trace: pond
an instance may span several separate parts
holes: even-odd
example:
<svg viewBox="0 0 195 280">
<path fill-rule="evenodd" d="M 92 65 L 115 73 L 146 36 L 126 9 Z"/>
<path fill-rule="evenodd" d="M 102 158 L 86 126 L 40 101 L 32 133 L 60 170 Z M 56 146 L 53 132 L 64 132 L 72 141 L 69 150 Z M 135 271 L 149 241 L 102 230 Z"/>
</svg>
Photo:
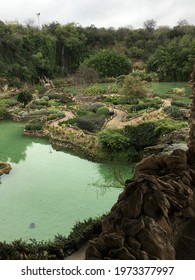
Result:
<svg viewBox="0 0 195 280">
<path fill-rule="evenodd" d="M 170 98 L 173 97 L 185 103 L 189 104 L 192 101 L 189 98 L 189 97 L 191 94 L 191 89 L 189 85 L 187 83 L 183 82 L 152 82 L 154 83 L 150 83 L 149 86 L 153 91 L 155 93 L 162 94 L 162 95 L 166 93 L 170 90 L 174 88 L 184 88 L 185 90 L 185 96 L 181 97 L 174 95 L 170 94 Z"/>
<path fill-rule="evenodd" d="M 36 239 L 37 241 L 44 240 L 52 240 L 56 234 L 68 235 L 74 224 L 78 221 L 82 221 L 91 217 L 96 217 L 109 211 L 112 206 L 116 201 L 122 189 L 115 186 L 119 186 L 117 176 L 126 179 L 132 176 L 132 167 L 129 165 L 119 166 L 116 164 L 106 164 L 94 163 L 64 151 L 57 151 L 52 148 L 47 139 L 29 138 L 23 136 L 23 132 L 24 124 L 15 123 L 7 121 L 0 121 L 0 161 L 6 161 L 10 163 L 13 168 L 9 175 L 2 175 L 0 179 L 0 241 L 4 240 L 8 242 L 21 238 L 25 240 Z"/>
</svg>

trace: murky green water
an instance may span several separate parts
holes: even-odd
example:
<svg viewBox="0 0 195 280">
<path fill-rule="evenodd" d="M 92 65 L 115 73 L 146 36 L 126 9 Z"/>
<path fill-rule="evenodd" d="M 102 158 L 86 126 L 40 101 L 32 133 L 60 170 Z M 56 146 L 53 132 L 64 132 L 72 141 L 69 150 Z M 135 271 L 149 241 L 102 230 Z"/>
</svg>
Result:
<svg viewBox="0 0 195 280">
<path fill-rule="evenodd" d="M 4 121 L 0 123 L 0 161 L 6 161 L 10 162 L 13 168 L 9 175 L 5 175 L 1 176 L 0 192 L 0 240 L 10 241 L 21 238 L 28 240 L 32 238 L 39 240 L 44 240 L 53 239 L 54 235 L 59 234 L 68 235 L 72 227 L 76 221 L 82 221 L 90 217 L 95 217 L 109 211 L 112 206 L 116 201 L 119 194 L 122 190 L 115 188 L 106 188 L 101 186 L 113 185 L 118 184 L 114 178 L 122 174 L 123 179 L 128 179 L 131 175 L 131 166 L 120 166 L 120 172 L 116 165 L 102 164 L 93 163 L 62 151 L 56 151 L 51 147 L 46 139 L 28 138 L 23 135 L 23 124 Z"/>
<path fill-rule="evenodd" d="M 176 98 L 181 101 L 188 104 L 192 101 L 191 100 L 189 97 L 191 94 L 191 89 L 189 85 L 187 83 L 183 82 L 164 82 L 158 83 L 160 82 L 153 82 L 155 83 L 150 83 L 149 86 L 153 91 L 155 93 L 164 94 L 168 92 L 170 90 L 176 88 L 184 88 L 185 90 L 185 96 L 181 97 L 175 95 L 171 95 L 170 93 L 170 98 L 172 97 Z"/>
</svg>

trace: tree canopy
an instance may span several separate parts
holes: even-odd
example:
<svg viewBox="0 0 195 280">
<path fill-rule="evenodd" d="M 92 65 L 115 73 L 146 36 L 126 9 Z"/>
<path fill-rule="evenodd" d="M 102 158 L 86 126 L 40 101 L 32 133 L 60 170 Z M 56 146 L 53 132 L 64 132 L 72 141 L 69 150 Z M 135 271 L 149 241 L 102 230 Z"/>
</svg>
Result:
<svg viewBox="0 0 195 280">
<path fill-rule="evenodd" d="M 91 68 L 95 69 L 98 73 L 99 73 L 100 77 L 116 77 L 124 74 L 128 74 L 130 72 L 131 68 L 130 62 L 126 56 L 115 51 L 107 49 L 108 50 L 101 50 L 92 55 L 87 59 L 84 62 L 84 64 Z"/>
<path fill-rule="evenodd" d="M 84 62 L 95 68 L 99 73 L 101 77 L 108 76 L 115 76 L 126 73 L 130 70 L 129 61 L 133 63 L 140 61 L 147 65 L 147 70 L 157 72 L 162 81 L 189 80 L 190 74 L 194 60 L 195 40 L 195 26 L 191 25 L 185 20 L 181 20 L 177 25 L 172 28 L 165 26 L 157 26 L 157 23 L 152 19 L 144 21 L 143 28 L 135 29 L 128 27 L 121 27 L 117 29 L 111 28 L 98 28 L 93 25 L 85 27 L 75 23 L 69 23 L 61 26 L 58 22 L 45 25 L 40 29 L 28 24 L 27 26 L 19 25 L 15 26 L 7 25 L 0 21 L 0 76 L 11 81 L 18 79 L 21 81 L 34 83 L 44 76 L 51 78 L 59 75 L 63 76 L 75 73 Z"/>
</svg>

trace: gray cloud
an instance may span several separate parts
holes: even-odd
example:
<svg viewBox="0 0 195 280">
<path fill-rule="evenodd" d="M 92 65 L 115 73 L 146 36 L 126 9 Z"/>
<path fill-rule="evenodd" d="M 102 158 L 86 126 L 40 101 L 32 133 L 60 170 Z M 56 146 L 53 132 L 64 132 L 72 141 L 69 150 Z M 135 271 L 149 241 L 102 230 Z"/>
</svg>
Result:
<svg viewBox="0 0 195 280">
<path fill-rule="evenodd" d="M 154 0 L 120 0 L 40 0 L 0 0 L 0 20 L 6 20 L 17 19 L 22 23 L 30 18 L 35 20 L 37 23 L 37 18 L 36 13 L 41 12 L 40 19 L 42 24 L 56 21 L 63 24 L 70 22 L 80 23 L 83 26 L 88 26 L 92 24 L 98 27 L 102 26 L 109 27 L 118 27 L 131 25 L 135 28 L 143 27 L 143 22 L 149 19 L 154 19 L 157 23 L 158 26 L 163 25 L 167 25 L 172 26 L 177 25 L 177 22 L 182 19 L 186 19 L 191 24 L 195 24 L 195 19 L 194 15 L 195 7 L 195 0 L 160 0 L 162 1 Z"/>
</svg>

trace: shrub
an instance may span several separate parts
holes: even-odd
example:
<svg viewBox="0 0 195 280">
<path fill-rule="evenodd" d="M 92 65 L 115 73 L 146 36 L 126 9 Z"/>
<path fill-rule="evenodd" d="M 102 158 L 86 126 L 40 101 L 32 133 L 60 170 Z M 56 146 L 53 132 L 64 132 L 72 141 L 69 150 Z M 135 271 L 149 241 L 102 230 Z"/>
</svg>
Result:
<svg viewBox="0 0 195 280">
<path fill-rule="evenodd" d="M 82 117 L 78 117 L 77 119 L 77 123 L 78 127 L 84 130 L 91 132 L 95 132 L 101 129 L 103 126 L 105 122 L 105 118 L 106 119 L 104 115 L 99 115 L 95 114 L 93 115 L 87 115 Z"/>
<path fill-rule="evenodd" d="M 49 116 L 47 116 L 47 120 L 53 120 L 57 118 L 57 114 L 49 114 Z"/>
<path fill-rule="evenodd" d="M 85 87 L 84 94 L 89 95 L 104 94 L 105 94 L 107 90 L 105 89 L 107 88 L 103 88 L 100 86 L 95 84 L 90 86 L 86 88 Z"/>
<path fill-rule="evenodd" d="M 57 117 L 60 118 L 61 117 L 65 117 L 65 113 L 64 112 L 59 110 L 57 113 Z"/>
<path fill-rule="evenodd" d="M 30 115 L 26 112 L 25 111 L 22 115 L 23 118 L 25 118 L 29 116 Z"/>
<path fill-rule="evenodd" d="M 167 134 L 175 130 L 180 129 L 187 126 L 187 122 L 178 122 L 171 119 L 163 119 L 165 120 L 160 120 L 156 122 L 156 133 L 159 138 L 161 136 Z"/>
<path fill-rule="evenodd" d="M 171 105 L 174 106 L 185 108 L 189 108 L 189 105 L 184 103 L 180 101 L 172 100 Z"/>
<path fill-rule="evenodd" d="M 98 133 L 98 140 L 104 149 L 107 149 L 111 151 L 122 151 L 128 148 L 129 144 L 129 139 L 124 135 L 122 130 L 116 129 L 106 129 Z"/>
<path fill-rule="evenodd" d="M 110 114 L 110 112 L 108 108 L 104 106 L 103 106 L 99 108 L 98 108 L 96 112 L 98 115 L 102 115 L 109 116 Z"/>
<path fill-rule="evenodd" d="M 46 114 L 50 113 L 46 110 L 48 109 L 39 109 L 41 110 L 36 110 L 31 113 L 33 115 L 40 115 Z"/>
<path fill-rule="evenodd" d="M 143 82 L 139 77 L 133 77 L 129 75 L 125 77 L 122 89 L 121 88 L 121 92 L 124 96 L 126 101 L 126 103 L 130 104 L 134 104 L 134 105 L 138 103 L 141 98 L 142 100 L 145 96 L 146 98 L 147 90 L 147 84 L 144 80 Z"/>
<path fill-rule="evenodd" d="M 29 122 L 25 125 L 25 129 L 28 130 L 41 130 L 42 129 L 42 125 L 40 120 L 34 120 Z"/>
<path fill-rule="evenodd" d="M 131 76 L 136 77 L 138 77 L 142 80 L 146 80 L 144 81 L 150 82 L 154 80 L 156 80 L 157 76 L 155 73 L 148 73 L 144 70 L 134 70 L 131 74 Z"/>
<path fill-rule="evenodd" d="M 18 101 L 14 99 L 10 99 L 8 104 L 10 107 L 14 106 L 18 104 Z"/>
<path fill-rule="evenodd" d="M 48 101 L 43 98 L 39 99 L 37 99 L 33 101 L 33 104 L 38 105 L 44 106 L 48 106 Z"/>
<path fill-rule="evenodd" d="M 83 109 L 80 109 L 76 110 L 76 112 L 77 116 L 81 117 L 82 116 L 88 115 L 89 113 L 89 111 Z"/>
<path fill-rule="evenodd" d="M 96 111 L 100 108 L 104 106 L 104 104 L 99 102 L 94 102 L 96 103 L 93 103 L 88 106 L 88 110 L 92 112 L 96 113 Z"/>
<path fill-rule="evenodd" d="M 137 109 L 135 110 L 137 111 L 149 108 L 159 109 L 161 107 L 162 101 L 161 99 L 156 97 L 156 98 L 151 99 L 147 98 L 145 98 L 142 100 L 140 100 L 138 104 L 133 107 L 133 109 Z"/>
<path fill-rule="evenodd" d="M 105 102 L 108 102 L 113 104 L 116 105 L 118 104 L 118 101 L 119 97 L 117 96 L 107 96 Z"/>
<path fill-rule="evenodd" d="M 164 112 L 170 116 L 171 117 L 175 119 L 183 119 L 183 114 L 180 109 L 176 106 L 168 106 L 164 108 Z"/>
<path fill-rule="evenodd" d="M 158 137 L 156 130 L 156 123 L 154 122 L 145 122 L 135 126 L 131 125 L 130 126 L 126 126 L 124 130 L 125 136 L 129 138 L 129 141 L 131 145 L 132 145 L 138 150 L 145 148 L 145 147 L 154 145 L 157 143 Z"/>
<path fill-rule="evenodd" d="M 45 90 L 45 89 L 44 85 L 40 84 L 36 84 L 38 85 L 35 85 L 34 90 L 38 92 L 38 94 L 44 94 Z"/>
<path fill-rule="evenodd" d="M 7 118 L 9 117 L 9 113 L 6 106 L 2 104 L 0 104 L 0 118 L 4 118 L 2 119 Z"/>
<path fill-rule="evenodd" d="M 18 94 L 17 101 L 24 104 L 25 107 L 32 99 L 32 95 L 28 90 L 24 90 L 22 91 Z"/>
<path fill-rule="evenodd" d="M 61 99 L 63 95 L 62 93 L 59 93 L 51 91 L 52 92 L 47 93 L 47 97 L 50 99 Z"/>
<path fill-rule="evenodd" d="M 73 118 L 72 118 L 65 121 L 59 122 L 59 125 L 62 126 L 64 124 L 76 125 L 77 121 L 77 117 Z"/>
</svg>

